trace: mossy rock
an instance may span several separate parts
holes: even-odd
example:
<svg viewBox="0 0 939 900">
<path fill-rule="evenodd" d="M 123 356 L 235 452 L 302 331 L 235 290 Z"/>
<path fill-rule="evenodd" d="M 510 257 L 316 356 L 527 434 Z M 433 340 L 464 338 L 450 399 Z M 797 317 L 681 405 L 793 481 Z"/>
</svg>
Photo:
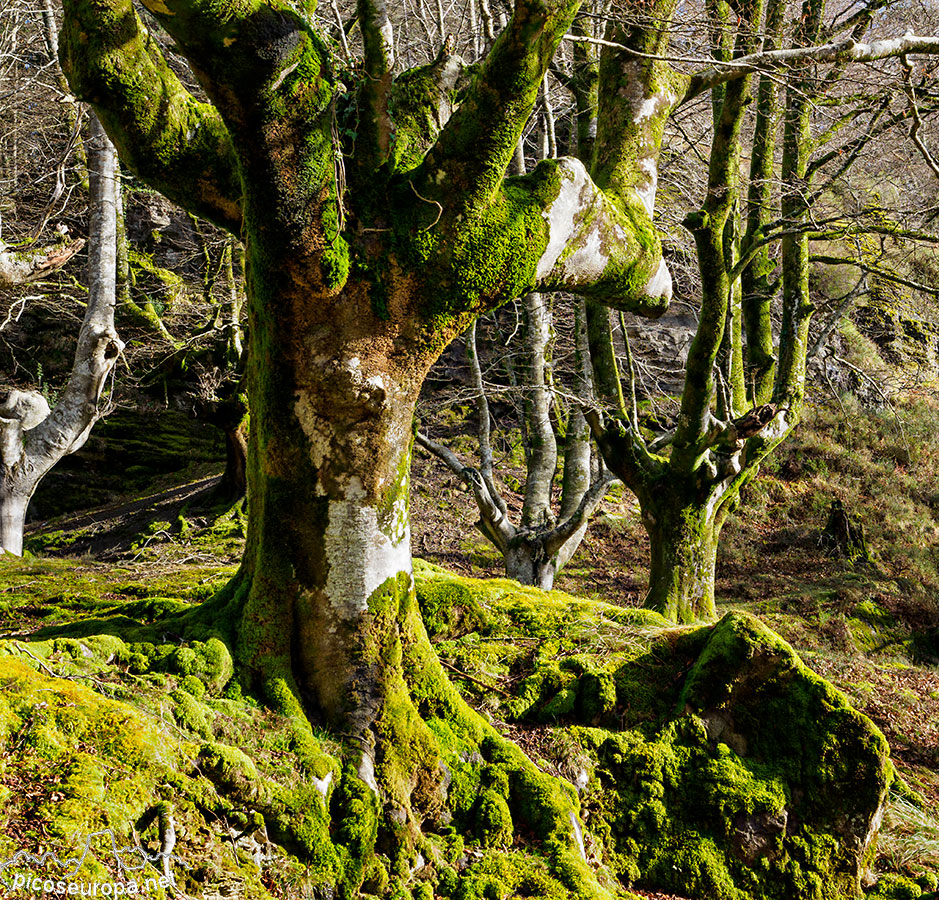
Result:
<svg viewBox="0 0 939 900">
<path fill-rule="evenodd" d="M 869 864 L 893 772 L 885 739 L 867 718 L 853 710 L 841 693 L 807 668 L 789 646 L 754 617 L 730 612 L 715 626 L 694 631 L 683 641 L 671 643 L 688 673 L 662 701 L 672 703 L 665 720 L 647 721 L 625 732 L 583 727 L 575 730 L 596 759 L 597 788 L 586 802 L 594 830 L 602 837 L 612 866 L 623 880 L 711 900 L 833 900 L 860 896 L 862 875 Z"/>
<path fill-rule="evenodd" d="M 480 680 L 497 686 L 507 675 L 528 673 L 499 705 L 505 718 L 567 728 L 592 759 L 594 776 L 581 797 L 586 822 L 603 847 L 602 857 L 621 882 L 714 900 L 831 900 L 860 896 L 861 875 L 872 860 L 875 836 L 893 771 L 885 739 L 869 720 L 852 709 L 842 694 L 806 667 L 787 644 L 752 616 L 732 612 L 713 627 L 675 627 L 647 613 L 524 587 L 503 578 L 481 582 L 422 566 L 418 571 L 418 600 L 433 604 L 438 652 L 475 678 L 466 688 L 478 692 Z M 476 781 L 471 766 L 455 765 L 451 799 L 457 820 L 471 798 L 478 813 L 484 796 L 499 789 L 491 774 L 499 760 L 486 758 L 489 766 Z M 465 630 L 466 618 L 447 618 L 442 596 L 466 609 L 485 610 L 485 634 Z M 494 871 L 459 889 L 469 897 L 512 887 Z M 516 799 L 507 797 L 512 822 L 525 821 Z M 487 828 L 496 829 L 495 804 Z"/>
<path fill-rule="evenodd" d="M 153 491 L 155 482 L 173 473 L 177 482 L 222 466 L 225 456 L 224 439 L 220 431 L 179 411 L 167 409 L 154 413 L 122 409 L 97 423 L 86 444 L 76 453 L 62 459 L 40 484 L 31 505 L 33 515 L 46 519 L 62 514 L 113 503 L 131 494 L 141 495 Z M 65 538 L 42 545 L 41 539 L 31 538 L 34 552 L 72 549 L 71 544 L 82 544 L 82 535 L 75 534 L 66 544 Z"/>
</svg>

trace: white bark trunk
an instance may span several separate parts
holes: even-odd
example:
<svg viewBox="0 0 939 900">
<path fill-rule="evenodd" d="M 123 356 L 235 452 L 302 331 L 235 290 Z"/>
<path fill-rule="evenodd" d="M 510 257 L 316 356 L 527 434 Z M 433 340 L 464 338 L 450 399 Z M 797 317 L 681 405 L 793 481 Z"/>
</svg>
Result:
<svg viewBox="0 0 939 900">
<path fill-rule="evenodd" d="M 37 392 L 12 391 L 0 404 L 0 542 L 5 552 L 21 555 L 26 508 L 40 480 L 61 458 L 83 446 L 100 413 L 99 402 L 107 379 L 123 347 L 114 328 L 116 265 L 116 236 L 117 154 L 96 118 L 91 118 L 93 152 L 90 169 L 92 215 L 89 260 L 89 298 L 83 323 L 79 333 L 71 377 L 52 413 L 43 399 Z"/>
<path fill-rule="evenodd" d="M 0 552 L 18 556 L 22 555 L 23 535 L 26 511 L 29 498 L 18 494 L 9 494 L 0 491 Z"/>
<path fill-rule="evenodd" d="M 504 554 L 506 575 L 522 584 L 534 586 L 547 591 L 552 589 L 557 572 L 557 568 L 552 560 L 547 558 L 542 543 L 524 542 L 511 547 Z"/>
<path fill-rule="evenodd" d="M 524 297 L 525 317 L 525 328 L 523 348 L 524 427 L 527 432 L 529 449 L 524 499 L 521 515 L 521 527 L 541 527 L 553 524 L 554 519 L 551 508 L 552 487 L 557 467 L 557 447 L 551 415 L 552 394 L 546 379 L 547 352 L 551 337 L 551 317 L 542 295 L 534 293 Z"/>
</svg>

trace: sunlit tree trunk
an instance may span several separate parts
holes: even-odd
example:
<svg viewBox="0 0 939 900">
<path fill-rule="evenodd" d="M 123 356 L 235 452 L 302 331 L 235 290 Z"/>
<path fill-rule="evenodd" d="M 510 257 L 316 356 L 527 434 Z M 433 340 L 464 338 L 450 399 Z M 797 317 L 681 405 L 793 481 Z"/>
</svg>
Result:
<svg viewBox="0 0 939 900">
<path fill-rule="evenodd" d="M 94 424 L 103 412 L 103 394 L 107 380 L 123 346 L 114 328 L 117 158 L 115 150 L 95 117 L 91 118 L 90 163 L 91 216 L 89 243 L 89 292 L 85 316 L 79 333 L 72 373 L 64 391 L 52 410 L 42 395 L 35 391 L 11 391 L 0 402 L 0 549 L 19 556 L 22 552 L 23 530 L 28 503 L 40 481 L 60 459 L 83 446 Z"/>
</svg>

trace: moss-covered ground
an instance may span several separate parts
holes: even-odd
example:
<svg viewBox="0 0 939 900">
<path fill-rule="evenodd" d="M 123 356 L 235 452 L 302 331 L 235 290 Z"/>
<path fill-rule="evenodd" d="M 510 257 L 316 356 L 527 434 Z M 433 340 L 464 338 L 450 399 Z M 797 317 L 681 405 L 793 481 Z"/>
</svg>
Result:
<svg viewBox="0 0 939 900">
<path fill-rule="evenodd" d="M 737 611 L 715 627 L 675 628 L 637 607 L 644 544 L 635 510 L 616 497 L 560 583 L 585 599 L 557 592 L 545 595 L 500 579 L 462 580 L 430 563 L 418 565 L 418 597 L 429 636 L 447 673 L 466 699 L 546 773 L 564 781 L 585 825 L 583 851 L 612 890 L 667 890 L 691 900 L 852 896 L 840 848 L 862 833 L 824 815 L 884 789 L 897 769 L 879 840 L 865 851 L 864 887 L 873 898 L 921 897 L 934 889 L 939 862 L 939 704 L 936 530 L 938 449 L 928 407 L 920 419 L 906 414 L 908 451 L 891 416 L 820 411 L 751 488 L 725 539 L 719 569 L 719 612 Z M 341 780 L 342 737 L 314 732 L 326 768 L 313 778 L 298 767 L 291 724 L 242 691 L 224 641 L 175 631 L 180 616 L 213 594 L 233 574 L 245 522 L 240 508 L 223 511 L 185 494 L 135 520 L 124 518 L 120 558 L 111 563 L 67 555 L 75 545 L 69 519 L 32 533 L 33 558 L 0 561 L 0 736 L 3 740 L 0 862 L 20 849 L 77 851 L 84 836 L 106 829 L 156 855 L 172 823 L 177 884 L 187 896 L 327 897 L 358 840 L 353 825 L 369 805 Z M 458 752 L 459 738 L 440 720 L 430 723 L 441 746 L 453 749 L 446 805 L 420 850 L 420 866 L 402 875 L 391 858 L 371 857 L 362 873 L 363 891 L 381 895 L 390 875 L 414 897 L 566 897 L 554 860 L 546 859 L 527 806 L 536 786 L 518 791 L 519 767 L 497 741 Z M 456 569 L 493 575 L 484 554 L 467 558 L 455 544 L 455 488 L 439 481 L 422 482 L 419 462 L 415 496 L 416 551 Z M 854 564 L 822 554 L 817 539 L 833 498 L 864 522 L 873 563 Z M 115 862 L 100 835 L 85 873 L 92 879 Z M 782 636 L 843 695 L 814 675 L 760 621 Z M 893 763 L 885 763 L 877 732 L 843 698 L 886 733 Z M 449 523 L 435 529 L 437 501 L 449 504 Z M 737 645 L 762 662 L 756 678 Z M 734 686 L 725 698 L 708 692 L 730 680 Z"/>
</svg>

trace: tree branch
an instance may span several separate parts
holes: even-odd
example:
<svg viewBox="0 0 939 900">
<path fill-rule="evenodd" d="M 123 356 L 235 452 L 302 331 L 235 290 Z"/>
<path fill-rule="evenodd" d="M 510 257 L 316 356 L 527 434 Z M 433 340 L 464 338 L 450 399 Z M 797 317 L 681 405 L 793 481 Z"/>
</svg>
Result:
<svg viewBox="0 0 939 900">
<path fill-rule="evenodd" d="M 661 256 L 661 245 L 648 211 L 633 191 L 620 203 L 597 187 L 579 160 L 563 158 L 556 162 L 561 182 L 559 194 L 543 214 L 548 230 L 548 243 L 537 265 L 535 290 L 569 290 L 604 305 L 654 317 L 664 313 L 672 294 L 671 275 Z M 529 178 L 533 190 L 539 173 L 537 169 Z"/>
<path fill-rule="evenodd" d="M 422 195 L 450 199 L 444 219 L 452 220 L 470 210 L 479 210 L 489 205 L 501 190 L 503 179 L 525 125 L 536 102 L 544 74 L 556 48 L 579 6 L 579 0 L 517 0 L 512 18 L 481 65 L 460 106 L 446 124 L 426 157 L 418 175 Z"/>
<path fill-rule="evenodd" d="M 430 453 L 437 457 L 442 461 L 456 474 L 462 477 L 464 470 L 467 468 L 453 452 L 443 445 L 429 438 L 421 431 L 415 432 L 415 442 Z"/>
<path fill-rule="evenodd" d="M 576 510 L 567 518 L 558 523 L 544 538 L 544 546 L 548 557 L 558 553 L 577 531 L 585 527 L 587 523 L 603 499 L 616 478 L 609 470 L 604 468 L 597 479 L 584 494 Z M 559 563 L 558 569 L 563 568 L 563 563 Z"/>
<path fill-rule="evenodd" d="M 60 61 L 76 96 L 91 103 L 129 168 L 154 188 L 193 213 L 210 220 L 238 235 L 241 228 L 241 186 L 231 140 L 219 113 L 212 105 L 197 102 L 172 73 L 156 44 L 137 17 L 130 0 L 64 0 L 65 16 L 61 37 Z"/>
<path fill-rule="evenodd" d="M 82 249 L 85 243 L 83 238 L 71 242 L 38 249 L 19 251 L 8 248 L 0 241 L 0 289 L 34 281 L 42 278 L 65 265 L 72 257 Z"/>
<path fill-rule="evenodd" d="M 903 58 L 904 74 L 904 89 L 908 99 L 909 109 L 912 120 L 909 136 L 925 161 L 934 174 L 939 178 L 939 165 L 927 147 L 919 133 L 923 125 L 915 90 L 912 79 L 912 66 L 904 54 Z"/>
<path fill-rule="evenodd" d="M 492 498 L 503 514 L 507 514 L 507 505 L 496 488 L 494 480 L 490 422 L 491 416 L 482 376 L 482 372 L 479 360 L 476 336 L 476 319 L 465 332 L 465 351 L 471 374 L 471 384 L 475 392 L 474 400 L 477 412 L 477 432 L 480 462 L 480 473 Z"/>
<path fill-rule="evenodd" d="M 479 529 L 500 551 L 504 553 L 511 538 L 515 536 L 516 530 L 507 517 L 504 507 L 504 501 L 500 506 L 489 492 L 488 487 L 479 471 L 472 467 L 463 465 L 455 454 L 447 448 L 418 431 L 415 435 L 415 440 L 420 446 L 440 459 L 472 489 L 480 516 L 480 521 L 476 523 Z"/>
<path fill-rule="evenodd" d="M 850 257 L 838 257 L 820 254 L 811 254 L 811 261 L 829 265 L 841 265 L 852 266 L 865 272 L 873 274 L 888 281 L 905 286 L 934 297 L 939 297 L 939 288 L 932 287 L 926 284 L 908 279 L 886 270 Z"/>
<path fill-rule="evenodd" d="M 49 416 L 25 433 L 25 450 L 36 472 L 44 473 L 63 456 L 80 448 L 87 439 L 92 427 L 101 414 L 100 401 L 107 380 L 124 346 L 114 327 L 116 263 L 116 213 L 118 166 L 116 152 L 96 118 L 91 117 L 92 139 L 89 143 L 89 167 L 92 208 L 89 260 L 90 279 L 88 303 L 78 338 L 72 371 L 66 387 Z"/>
<path fill-rule="evenodd" d="M 360 123 L 360 136 L 357 142 L 357 157 L 363 161 L 367 169 L 374 171 L 389 155 L 393 130 L 389 107 L 395 57 L 393 31 L 385 0 L 357 0 L 358 17 L 364 45 L 364 75 L 361 88 L 362 107 L 366 111 Z"/>
<path fill-rule="evenodd" d="M 903 56 L 909 54 L 939 54 L 939 37 L 918 36 L 908 33 L 902 36 L 865 43 L 848 39 L 817 46 L 759 52 L 714 66 L 691 77 L 680 103 L 685 103 L 704 92 L 716 86 L 739 78 L 754 71 L 782 68 L 795 63 L 871 62 L 882 59 Z"/>
</svg>

